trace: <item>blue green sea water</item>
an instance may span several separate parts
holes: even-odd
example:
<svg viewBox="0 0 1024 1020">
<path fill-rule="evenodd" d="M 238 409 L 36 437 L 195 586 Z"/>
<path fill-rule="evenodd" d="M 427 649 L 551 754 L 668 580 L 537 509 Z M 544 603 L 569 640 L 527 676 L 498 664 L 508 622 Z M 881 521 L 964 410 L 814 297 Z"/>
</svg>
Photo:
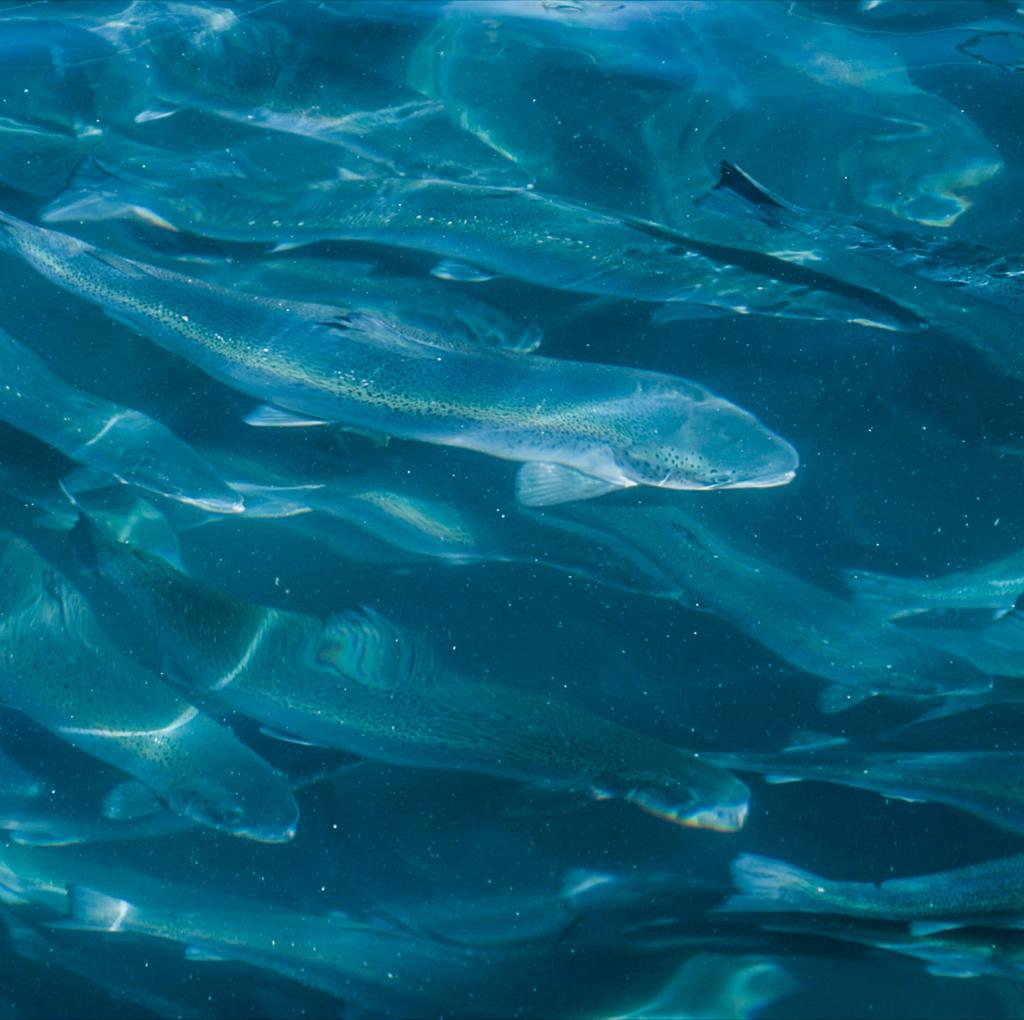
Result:
<svg viewBox="0 0 1024 1020">
<path fill-rule="evenodd" d="M 788 1018 L 1013 1018 L 1024 1015 L 1024 609 L 1024 428 L 1024 132 L 1024 7 L 1012 0 L 6 0 L 0 13 L 0 1018 Z"/>
</svg>

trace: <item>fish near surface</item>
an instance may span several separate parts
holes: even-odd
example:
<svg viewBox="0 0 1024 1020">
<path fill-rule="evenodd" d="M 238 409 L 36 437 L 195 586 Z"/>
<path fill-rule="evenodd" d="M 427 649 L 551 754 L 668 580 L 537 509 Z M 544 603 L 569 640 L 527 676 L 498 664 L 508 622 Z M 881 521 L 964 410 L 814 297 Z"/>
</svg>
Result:
<svg viewBox="0 0 1024 1020">
<path fill-rule="evenodd" d="M 24 541 L 0 533 L 0 699 L 72 745 L 138 779 L 170 807 L 197 822 L 233 834 L 267 842 L 290 840 L 297 820 L 297 807 L 285 778 L 237 740 L 230 731 L 214 722 L 110 644 L 81 595 Z"/>
<path fill-rule="evenodd" d="M 858 750 L 839 738 L 829 742 L 826 737 L 819 745 L 796 745 L 774 754 L 739 752 L 707 756 L 727 768 L 764 774 L 771 784 L 803 780 L 831 783 L 874 791 L 890 798 L 943 804 L 970 813 L 1002 829 L 1024 835 L 1024 793 L 1019 779 L 1024 770 L 1024 753 L 1013 751 L 927 751 L 923 752 Z"/>
<path fill-rule="evenodd" d="M 333 179 L 292 190 L 224 178 L 197 180 L 184 192 L 132 181 L 104 202 L 79 189 L 62 196 L 43 213 L 48 222 L 117 216 L 139 218 L 218 240 L 296 246 L 331 240 L 366 241 L 430 253 L 442 259 L 433 272 L 442 278 L 474 282 L 500 276 L 571 292 L 631 300 L 703 306 L 722 312 L 846 322 L 899 331 L 918 331 L 927 325 L 915 312 L 875 292 L 760 252 L 700 240 L 650 221 L 603 212 L 520 187 L 495 187 L 432 179 Z"/>
<path fill-rule="evenodd" d="M 1024 311 L 1024 256 L 942 236 L 881 227 L 851 217 L 808 210 L 792 204 L 766 189 L 737 167 L 723 161 L 719 180 L 713 191 L 697 203 L 723 214 L 756 218 L 771 226 L 800 233 L 825 247 L 867 255 L 910 272 L 953 287 L 980 300 L 1018 312 Z"/>
<path fill-rule="evenodd" d="M 844 581 L 859 602 L 893 618 L 936 610 L 969 609 L 990 609 L 1002 614 L 1011 611 L 1024 591 L 1024 553 L 1018 552 L 974 569 L 959 571 L 933 578 L 904 577 L 857 569 L 843 570 Z"/>
<path fill-rule="evenodd" d="M 910 923 L 913 934 L 925 934 L 961 926 L 1007 928 L 1024 928 L 1024 855 L 1016 855 L 945 871 L 907 878 L 888 879 L 877 885 L 867 882 L 832 881 L 784 862 L 746 853 L 732 863 L 733 880 L 739 891 L 718 910 L 727 913 L 791 912 L 846 916 L 871 920 L 890 920 Z"/>
<path fill-rule="evenodd" d="M 225 384 L 286 410 L 283 424 L 295 425 L 295 416 L 342 424 L 368 432 L 464 448 L 523 463 L 516 485 L 521 503 L 539 505 L 589 498 L 619 488 L 646 485 L 676 489 L 766 487 L 789 483 L 799 465 L 796 450 L 746 411 L 686 379 L 648 371 L 520 355 L 456 342 L 360 311 L 248 296 L 111 254 L 70 237 L 0 215 L 0 249 L 22 257 L 48 280 L 89 302 Z M 273 411 L 262 423 L 282 423 Z"/>
<path fill-rule="evenodd" d="M 407 766 L 471 771 L 525 782 L 540 788 L 583 793 L 598 799 L 622 799 L 658 817 L 687 826 L 732 831 L 744 825 L 749 790 L 731 774 L 688 753 L 554 698 L 450 674 L 437 664 L 429 645 L 372 611 L 348 612 L 327 621 L 239 601 L 205 587 L 164 562 L 109 538 L 83 516 L 74 534 L 82 559 L 115 588 L 138 613 L 137 625 L 157 634 L 175 675 L 191 690 L 214 697 L 271 728 L 308 741 Z"/>
<path fill-rule="evenodd" d="M 820 698 L 823 712 L 841 711 L 877 694 L 897 698 L 927 698 L 949 693 L 961 694 L 988 689 L 992 680 L 966 663 L 919 643 L 889 622 L 867 619 L 855 604 L 842 600 L 773 565 L 737 549 L 697 516 L 677 506 L 615 506 L 605 503 L 568 508 L 544 515 L 544 521 L 574 533 L 584 529 L 596 541 L 659 578 L 670 578 L 679 590 L 730 622 L 742 632 L 797 668 L 830 682 Z"/>
</svg>

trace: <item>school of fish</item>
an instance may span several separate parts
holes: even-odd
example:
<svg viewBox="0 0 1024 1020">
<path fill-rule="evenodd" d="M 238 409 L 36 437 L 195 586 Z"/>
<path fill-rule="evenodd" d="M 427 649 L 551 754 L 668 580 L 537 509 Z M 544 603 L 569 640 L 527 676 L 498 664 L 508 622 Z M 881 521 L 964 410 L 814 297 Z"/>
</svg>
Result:
<svg viewBox="0 0 1024 1020">
<path fill-rule="evenodd" d="M 0 1017 L 644 1019 L 1024 1016 L 1024 527 L 1020 471 L 1024 449 L 1024 134 L 999 118 L 1024 102 L 1024 9 L 1013 0 L 9 0 L 0 10 L 0 658 Z"/>
</svg>

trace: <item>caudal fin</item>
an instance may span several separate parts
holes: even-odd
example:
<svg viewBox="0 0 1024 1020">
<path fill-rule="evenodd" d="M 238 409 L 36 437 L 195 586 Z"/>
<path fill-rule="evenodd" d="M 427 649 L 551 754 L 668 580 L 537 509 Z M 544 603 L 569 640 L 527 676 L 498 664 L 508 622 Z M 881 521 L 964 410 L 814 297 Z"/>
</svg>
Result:
<svg viewBox="0 0 1024 1020">
<path fill-rule="evenodd" d="M 731 866 L 732 877 L 738 892 L 718 908 L 718 912 L 747 913 L 806 911 L 816 912 L 823 909 L 822 902 L 826 881 L 819 876 L 781 861 L 753 854 L 745 854 L 736 858 Z"/>
<path fill-rule="evenodd" d="M 857 603 L 876 610 L 889 618 L 911 615 L 927 608 L 920 605 L 920 596 L 918 592 L 916 579 L 899 577 L 860 569 L 847 569 L 841 571 L 841 577 Z"/>
<path fill-rule="evenodd" d="M 53 927 L 81 930 L 90 930 L 114 932 L 123 930 L 136 911 L 135 907 L 127 901 L 113 897 L 88 887 L 77 885 L 72 885 L 68 887 L 70 919 L 56 923 Z"/>
<path fill-rule="evenodd" d="M 721 215 L 736 217 L 753 218 L 772 226 L 785 227 L 798 227 L 800 210 L 765 188 L 738 167 L 726 161 L 721 162 L 719 179 L 712 191 L 696 200 L 696 205 Z"/>
</svg>

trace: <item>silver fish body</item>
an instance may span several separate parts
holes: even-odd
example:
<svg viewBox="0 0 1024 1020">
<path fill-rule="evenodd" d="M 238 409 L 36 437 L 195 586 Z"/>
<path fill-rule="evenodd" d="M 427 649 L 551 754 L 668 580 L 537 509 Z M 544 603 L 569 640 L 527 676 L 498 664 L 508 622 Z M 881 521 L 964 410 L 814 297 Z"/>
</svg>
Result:
<svg viewBox="0 0 1024 1020">
<path fill-rule="evenodd" d="M 521 500 L 535 505 L 591 497 L 616 488 L 644 485 L 681 489 L 760 487 L 787 484 L 799 464 L 796 450 L 745 411 L 688 380 L 652 372 L 514 354 L 464 345 L 362 312 L 242 295 L 104 252 L 75 239 L 4 216 L 0 218 L 0 248 L 21 256 L 46 278 L 107 312 L 226 384 L 299 415 L 345 424 L 365 431 L 470 449 L 526 464 L 517 484 Z"/>
</svg>

